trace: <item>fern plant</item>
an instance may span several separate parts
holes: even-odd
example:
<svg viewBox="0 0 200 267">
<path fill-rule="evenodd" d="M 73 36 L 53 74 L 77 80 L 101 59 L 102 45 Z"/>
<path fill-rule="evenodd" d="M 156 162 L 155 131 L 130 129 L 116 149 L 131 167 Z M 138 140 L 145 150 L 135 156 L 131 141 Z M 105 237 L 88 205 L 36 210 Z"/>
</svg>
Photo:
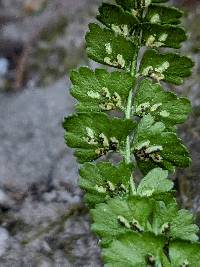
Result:
<svg viewBox="0 0 200 267">
<path fill-rule="evenodd" d="M 102 256 L 106 266 L 121 267 L 144 267 L 148 266 L 165 267 L 200 267 L 200 245 L 197 234 L 199 228 L 195 225 L 193 216 L 189 211 L 178 208 L 173 187 L 173 183 L 168 177 L 169 173 L 173 173 L 176 167 L 188 167 L 191 161 L 188 150 L 177 135 L 176 130 L 177 125 L 185 121 L 191 109 L 191 105 L 188 99 L 181 97 L 163 88 L 164 83 L 180 85 L 184 82 L 184 78 L 190 75 L 193 64 L 192 60 L 175 52 L 186 39 L 186 33 L 180 25 L 182 14 L 181 10 L 162 4 L 168 0 L 116 0 L 116 5 L 105 3 L 100 7 L 97 19 L 100 23 L 92 23 L 89 27 L 90 31 L 86 35 L 88 57 L 97 62 L 111 67 L 108 72 L 107 68 L 92 70 L 86 67 L 82 67 L 78 70 L 72 71 L 71 78 L 73 86 L 70 94 L 78 100 L 76 107 L 77 113 L 65 119 L 63 124 L 66 131 L 66 143 L 75 150 L 75 155 L 82 166 L 80 170 L 80 187 L 86 191 L 85 200 L 90 209 L 93 222 L 92 229 L 99 238 L 102 249 Z M 135 180 L 135 172 L 139 169 L 144 177 L 138 185 Z M 164 53 L 164 47 L 170 48 Z"/>
</svg>

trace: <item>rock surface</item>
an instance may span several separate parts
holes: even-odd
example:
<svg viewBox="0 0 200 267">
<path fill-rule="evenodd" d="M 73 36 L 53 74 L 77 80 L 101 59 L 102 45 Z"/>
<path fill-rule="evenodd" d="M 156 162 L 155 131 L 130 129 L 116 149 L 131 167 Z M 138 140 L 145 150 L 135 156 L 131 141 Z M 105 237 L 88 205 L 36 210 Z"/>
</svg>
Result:
<svg viewBox="0 0 200 267">
<path fill-rule="evenodd" d="M 68 115 L 73 111 L 74 101 L 69 94 L 69 80 L 66 76 L 54 82 L 48 87 L 36 87 L 30 80 L 24 90 L 16 93 L 10 92 L 4 92 L 0 94 L 0 136 L 1 140 L 0 151 L 0 222 L 2 226 L 0 230 L 0 267 L 40 267 L 101 266 L 96 240 L 90 232 L 88 212 L 82 202 L 82 194 L 77 185 L 78 172 L 77 165 L 72 155 L 72 151 L 65 146 L 64 142 L 62 124 L 64 116 Z M 56 22 L 60 16 L 65 16 L 69 22 L 67 30 L 59 41 L 65 42 L 66 49 L 71 49 L 70 57 L 74 60 L 74 55 L 78 54 L 78 63 L 83 62 L 83 55 L 77 52 L 84 46 L 84 34 L 87 29 L 87 25 L 94 12 L 95 2 L 91 5 L 88 0 L 74 1 L 53 1 L 44 12 L 37 16 L 26 17 L 16 23 L 7 24 L 3 29 L 4 39 L 14 40 L 14 43 L 30 39 L 36 27 L 43 24 L 48 24 L 48 20 L 52 22 L 52 13 Z M 3 5 L 6 10 L 10 9 L 10 16 L 20 18 L 21 14 L 22 1 L 18 1 L 13 9 L 13 1 L 6 1 Z"/>
<path fill-rule="evenodd" d="M 4 254 L 8 248 L 10 244 L 9 243 L 9 234 L 7 230 L 1 227 L 0 228 L 0 257 L 4 255 Z"/>
<path fill-rule="evenodd" d="M 1 115 L 0 126 L 1 130 L 0 177 L 0 187 L 5 191 L 0 191 L 1 220 L 4 227 L 10 231 L 12 239 L 12 245 L 9 249 L 2 244 L 8 242 L 4 232 L 0 230 L 0 254 L 2 266 L 27 266 L 31 262 L 32 266 L 42 266 L 48 262 L 49 266 L 60 266 L 98 266 L 99 259 L 96 242 L 90 232 L 87 210 L 82 203 L 81 193 L 77 186 L 78 171 L 71 151 L 64 144 L 62 124 L 63 117 L 72 112 L 74 102 L 69 93 L 69 83 L 66 78 L 59 81 L 47 90 L 32 89 L 16 94 L 5 94 L 0 97 L 0 111 Z M 9 199 L 11 203 L 8 207 Z"/>
</svg>

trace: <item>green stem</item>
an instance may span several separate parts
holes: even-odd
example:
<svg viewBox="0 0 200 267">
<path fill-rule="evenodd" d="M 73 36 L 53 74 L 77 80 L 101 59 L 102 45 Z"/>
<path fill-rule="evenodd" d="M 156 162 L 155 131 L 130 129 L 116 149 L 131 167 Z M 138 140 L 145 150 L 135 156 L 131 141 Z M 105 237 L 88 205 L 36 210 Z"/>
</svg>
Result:
<svg viewBox="0 0 200 267">
<path fill-rule="evenodd" d="M 126 110 L 125 113 L 125 118 L 127 119 L 131 119 L 132 108 L 132 104 L 133 94 L 134 88 L 129 92 L 129 93 Z M 125 160 L 127 164 L 131 163 L 131 151 L 130 136 L 127 136 L 126 143 L 125 156 Z M 130 71 L 131 76 L 135 78 L 137 70 L 137 59 L 139 50 L 139 46 L 138 45 L 132 62 L 131 69 L 131 73 Z M 133 180 L 133 176 L 131 174 L 130 180 L 130 184 L 131 192 L 134 196 L 136 193 L 136 189 L 135 184 Z M 136 82 L 135 84 L 134 82 L 134 87 L 135 87 Z"/>
<path fill-rule="evenodd" d="M 130 119 L 131 117 L 132 100 L 132 98 L 133 91 L 132 89 L 129 93 L 128 101 L 127 106 L 125 113 L 125 117 L 126 119 Z M 131 155 L 130 140 L 130 136 L 127 136 L 126 144 L 125 159 L 127 164 L 129 164 L 131 161 Z"/>
<path fill-rule="evenodd" d="M 127 136 L 126 142 L 125 159 L 125 160 L 127 164 L 131 163 L 131 151 L 130 140 L 130 136 Z M 131 117 L 132 98 L 132 96 L 133 90 L 131 90 L 129 94 L 128 101 L 128 103 L 125 115 L 126 119 L 130 119 Z M 133 179 L 133 175 L 131 175 L 130 178 L 130 186 L 132 195 L 135 195 L 136 193 L 136 189 L 135 184 Z"/>
</svg>

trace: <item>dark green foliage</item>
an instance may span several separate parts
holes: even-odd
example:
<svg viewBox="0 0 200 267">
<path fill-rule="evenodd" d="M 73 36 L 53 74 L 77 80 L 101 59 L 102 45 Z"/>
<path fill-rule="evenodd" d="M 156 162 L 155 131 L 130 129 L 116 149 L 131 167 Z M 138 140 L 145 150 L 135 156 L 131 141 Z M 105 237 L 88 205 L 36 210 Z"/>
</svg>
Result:
<svg viewBox="0 0 200 267">
<path fill-rule="evenodd" d="M 130 74 L 122 72 L 114 72 L 110 73 L 105 70 L 101 69 L 96 69 L 94 73 L 90 68 L 82 67 L 77 71 L 73 71 L 71 75 L 71 79 L 73 86 L 71 93 L 79 102 L 77 105 L 77 111 L 97 112 L 104 111 L 119 110 L 124 111 L 127 105 L 127 101 L 129 93 L 132 88 L 134 84 L 134 80 Z"/>
<path fill-rule="evenodd" d="M 175 48 L 179 48 L 181 47 L 181 43 L 187 39 L 184 29 L 176 26 L 167 24 L 163 25 L 154 23 L 145 23 L 141 25 L 143 31 L 142 40 L 142 44 L 152 48 L 165 47 Z"/>
<path fill-rule="evenodd" d="M 148 9 L 148 11 L 145 17 L 145 21 L 155 23 L 154 21 L 160 22 L 162 24 L 174 24 L 176 25 L 181 23 L 181 21 L 180 20 L 183 14 L 179 9 L 172 7 L 167 6 L 163 6 L 156 4 L 151 4 Z"/>
<path fill-rule="evenodd" d="M 181 97 L 177 97 L 174 93 L 164 91 L 161 86 L 157 83 L 153 83 L 152 81 L 145 79 L 147 80 L 142 80 L 139 84 L 134 101 L 134 115 L 141 117 L 141 118 L 149 114 L 154 117 L 155 121 L 162 121 L 165 125 L 167 127 L 182 123 L 186 120 L 191 110 L 191 106 L 190 101 L 186 98 Z"/>
<path fill-rule="evenodd" d="M 70 147 L 77 148 L 75 153 L 80 163 L 82 163 L 93 160 L 105 155 L 109 152 L 118 152 L 123 151 L 127 135 L 128 135 L 132 132 L 134 127 L 134 123 L 130 120 L 124 120 L 117 118 L 110 118 L 106 115 L 102 113 L 79 113 L 76 115 L 74 115 L 65 119 L 63 126 L 67 132 L 66 135 L 66 142 Z"/>
<path fill-rule="evenodd" d="M 181 167 L 188 167 L 191 161 L 187 150 L 175 133 L 170 132 L 165 130 L 165 125 L 161 122 L 154 122 L 152 115 L 145 115 L 138 124 L 132 149 L 138 162 L 140 168 L 143 173 L 146 173 L 157 166 L 161 167 L 170 171 L 174 171 L 174 166 Z"/>
<path fill-rule="evenodd" d="M 103 257 L 106 267 L 200 267 L 200 246 L 197 235 L 199 230 L 194 221 L 193 215 L 187 210 L 179 209 L 173 189 L 173 183 L 168 177 L 168 172 L 173 173 L 176 167 L 189 167 L 191 160 L 188 151 L 176 133 L 176 126 L 184 122 L 191 110 L 191 104 L 187 98 L 179 97 L 174 93 L 166 91 L 159 82 L 163 81 L 177 85 L 181 85 L 186 77 L 190 76 L 194 64 L 190 58 L 176 54 L 171 48 L 170 52 L 164 53 L 161 47 L 180 48 L 181 44 L 186 38 L 185 30 L 180 27 L 182 12 L 176 8 L 163 5 L 167 0 L 116 0 L 117 5 L 103 3 L 96 18 L 104 25 L 90 24 L 86 39 L 88 56 L 97 62 L 110 67 L 109 71 L 104 69 L 91 70 L 85 66 L 71 73 L 72 88 L 71 93 L 78 101 L 76 107 L 77 113 L 65 119 L 63 125 L 66 131 L 65 139 L 69 147 L 75 148 L 75 154 L 79 162 L 84 164 L 80 169 L 80 186 L 85 192 L 85 200 L 91 211 L 91 216 L 93 220 L 92 230 L 99 236 Z M 139 184 L 135 183 L 134 174 L 137 167 L 144 175 Z"/>
<path fill-rule="evenodd" d="M 139 267 L 158 266 L 164 266 L 166 267 L 171 266 L 163 250 L 165 243 L 164 237 L 158 237 L 154 235 L 147 232 L 143 234 L 139 233 L 127 233 L 123 235 L 116 240 L 114 240 L 109 249 L 103 249 L 103 255 L 106 263 L 105 267 L 136 267 L 141 266 Z M 148 263 L 152 263 L 151 265 Z"/>
<path fill-rule="evenodd" d="M 113 34 L 113 31 L 103 28 L 96 24 L 90 24 L 90 32 L 86 35 L 87 45 L 87 52 L 89 57 L 97 62 L 121 69 L 130 70 L 132 60 L 135 53 L 136 47 L 132 42 L 128 41 L 125 37 L 121 36 L 117 36 Z M 112 46 L 111 49 L 107 48 L 106 47 Z"/>
<path fill-rule="evenodd" d="M 135 28 L 139 22 L 138 19 L 129 12 L 125 11 L 121 8 L 118 6 L 113 5 L 109 4 L 103 3 L 101 7 L 99 9 L 99 14 L 97 17 L 98 20 L 102 23 L 108 27 L 112 29 L 112 26 L 115 25 L 127 25 L 129 32 Z"/>
<path fill-rule="evenodd" d="M 86 191 L 85 199 L 90 206 L 95 206 L 95 204 L 104 202 L 110 198 L 117 196 L 128 196 L 130 189 L 130 179 L 133 169 L 133 167 L 130 163 L 129 167 L 125 162 L 121 162 L 118 166 L 116 166 L 108 162 L 101 162 L 96 164 L 88 163 L 84 164 L 84 165 L 80 170 L 80 177 L 81 175 L 80 183 L 80 187 Z"/>
<path fill-rule="evenodd" d="M 193 63 L 191 59 L 187 57 L 172 53 L 161 54 L 155 50 L 146 50 L 148 51 L 144 54 L 140 67 L 140 71 L 141 75 L 147 76 L 152 78 L 157 81 L 163 80 L 170 83 L 179 85 L 183 83 L 183 78 L 187 77 L 191 75 L 192 68 L 194 64 Z"/>
</svg>

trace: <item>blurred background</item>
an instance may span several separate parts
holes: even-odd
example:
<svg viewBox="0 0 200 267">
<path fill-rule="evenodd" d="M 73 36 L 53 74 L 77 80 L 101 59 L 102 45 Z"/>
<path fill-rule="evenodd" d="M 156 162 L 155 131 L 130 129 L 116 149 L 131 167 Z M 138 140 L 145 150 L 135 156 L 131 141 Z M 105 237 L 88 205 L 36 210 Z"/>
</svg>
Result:
<svg viewBox="0 0 200 267">
<path fill-rule="evenodd" d="M 63 137 L 64 133 L 61 124 L 64 116 L 74 112 L 74 101 L 69 94 L 70 83 L 68 77 L 70 69 L 83 65 L 95 66 L 94 62 L 88 61 L 85 51 L 84 35 L 88 28 L 88 23 L 93 20 L 101 0 L 0 0 L 0 267 L 97 267 L 101 265 L 96 238 L 90 233 L 88 212 L 82 201 L 82 193 L 77 185 L 78 173 L 77 166 L 71 150 L 65 146 Z M 190 169 L 178 171 L 173 179 L 179 192 L 177 196 L 181 206 L 189 209 L 194 212 L 200 226 L 200 74 L 200 0 L 173 0 L 173 4 L 182 8 L 185 12 L 184 23 L 189 33 L 189 39 L 182 48 L 182 52 L 187 55 L 192 56 L 196 64 L 193 75 L 183 86 L 170 88 L 179 94 L 188 96 L 193 104 L 193 111 L 188 121 L 179 128 L 179 132 L 191 151 L 193 163 Z"/>
</svg>

